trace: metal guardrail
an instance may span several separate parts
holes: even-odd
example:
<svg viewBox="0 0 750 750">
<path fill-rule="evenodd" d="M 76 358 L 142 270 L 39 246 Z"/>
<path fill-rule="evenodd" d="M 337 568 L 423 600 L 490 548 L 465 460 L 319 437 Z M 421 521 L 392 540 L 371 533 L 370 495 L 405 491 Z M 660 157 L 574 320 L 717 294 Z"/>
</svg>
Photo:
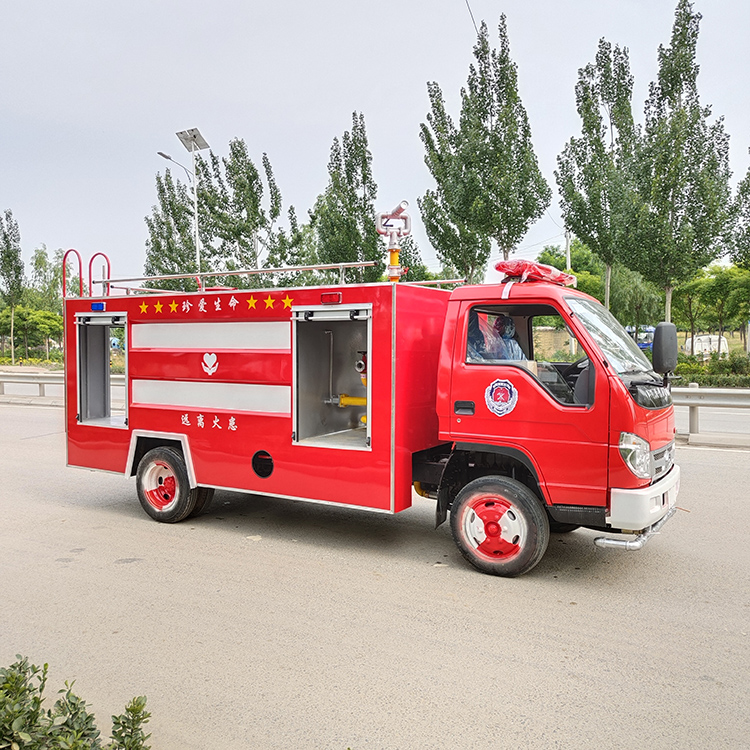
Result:
<svg viewBox="0 0 750 750">
<path fill-rule="evenodd" d="M 4 372 L 0 372 L 0 395 L 5 395 L 5 384 L 30 384 L 38 386 L 38 394 L 41 398 L 46 396 L 46 387 L 49 385 L 55 385 L 60 386 L 64 385 L 64 374 L 61 370 L 60 372 L 31 372 L 29 373 L 17 372 L 8 373 Z M 125 386 L 126 383 L 124 374 L 112 374 L 110 377 L 110 385 L 115 386 Z"/>
<path fill-rule="evenodd" d="M 714 408 L 750 408 L 750 389 L 728 388 L 701 388 L 695 383 L 689 383 L 687 388 L 672 388 L 672 395 L 674 406 L 689 406 L 689 434 L 699 434 L 699 407 Z"/>
<path fill-rule="evenodd" d="M 728 388 L 701 388 L 692 382 L 688 387 L 672 387 L 672 395 L 674 406 L 689 406 L 689 433 L 694 434 L 699 433 L 699 408 L 750 408 L 750 389 Z M 46 385 L 64 385 L 64 372 L 33 372 L 29 373 L 15 372 L 10 373 L 0 372 L 0 395 L 5 394 L 5 384 L 13 383 L 34 384 L 38 386 L 38 395 L 42 397 L 46 396 Z M 112 374 L 109 381 L 112 386 L 126 386 L 125 374 Z"/>
</svg>

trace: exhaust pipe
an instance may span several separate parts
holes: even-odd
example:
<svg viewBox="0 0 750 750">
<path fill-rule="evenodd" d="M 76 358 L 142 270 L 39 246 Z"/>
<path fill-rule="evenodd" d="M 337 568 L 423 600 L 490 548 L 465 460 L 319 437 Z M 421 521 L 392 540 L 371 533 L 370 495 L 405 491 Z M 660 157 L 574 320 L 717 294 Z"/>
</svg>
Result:
<svg viewBox="0 0 750 750">
<path fill-rule="evenodd" d="M 594 543 L 597 547 L 604 548 L 614 548 L 635 551 L 642 549 L 652 536 L 656 535 L 667 521 L 676 513 L 677 507 L 672 507 L 665 516 L 641 534 L 637 536 L 632 540 L 624 540 L 605 537 L 598 537 L 594 539 Z"/>
</svg>

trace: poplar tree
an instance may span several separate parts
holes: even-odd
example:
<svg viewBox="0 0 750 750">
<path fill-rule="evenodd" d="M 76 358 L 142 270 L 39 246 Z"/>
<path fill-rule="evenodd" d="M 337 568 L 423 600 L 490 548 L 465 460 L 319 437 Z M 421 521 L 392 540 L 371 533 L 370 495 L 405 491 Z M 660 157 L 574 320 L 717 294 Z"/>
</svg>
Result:
<svg viewBox="0 0 750 750">
<path fill-rule="evenodd" d="M 311 213 L 311 222 L 317 238 L 318 254 L 321 263 L 357 262 L 375 260 L 376 266 L 348 271 L 348 278 L 363 282 L 377 281 L 383 273 L 385 248 L 376 231 L 374 203 L 377 195 L 377 186 L 372 175 L 372 157 L 369 147 L 363 114 L 354 112 L 352 116 L 352 130 L 344 132 L 341 141 L 334 137 L 328 165 L 329 180 L 325 191 L 319 196 Z"/>
<path fill-rule="evenodd" d="M 636 240 L 630 248 L 627 262 L 665 292 L 665 320 L 670 321 L 672 293 L 677 285 L 688 281 L 720 255 L 727 235 L 730 217 L 729 165 L 728 156 L 729 141 L 721 118 L 709 124 L 710 108 L 701 106 L 697 86 L 699 67 L 695 61 L 701 15 L 694 12 L 690 0 L 678 0 L 670 47 L 659 47 L 659 71 L 657 81 L 652 83 L 645 109 L 645 130 L 634 161 L 638 198 L 631 205 L 632 217 L 630 226 Z"/>
<path fill-rule="evenodd" d="M 517 67 L 511 58 L 505 15 L 501 15 L 499 26 L 499 48 L 491 48 L 486 24 L 482 23 L 474 50 L 475 63 L 470 66 L 466 87 L 461 90 L 461 111 L 457 128 L 446 112 L 441 90 L 436 83 L 427 84 L 431 110 L 421 128 L 420 136 L 426 148 L 425 162 L 436 182 L 436 190 L 429 190 L 419 202 L 427 234 L 442 261 L 453 266 L 471 281 L 479 281 L 483 276 L 493 240 L 506 260 L 512 253 L 533 222 L 541 216 L 551 200 L 551 191 L 540 170 L 533 147 L 528 117 L 518 91 Z"/>
<path fill-rule="evenodd" d="M 558 158 L 558 168 L 555 173 L 561 196 L 560 206 L 566 224 L 605 264 L 605 305 L 609 310 L 612 268 L 627 249 L 628 234 L 625 211 L 630 186 L 629 167 L 632 162 L 635 131 L 631 105 L 633 81 L 629 66 L 628 51 L 601 38 L 594 63 L 580 69 L 575 89 L 577 110 L 582 122 L 581 135 L 570 140 Z"/>
<path fill-rule="evenodd" d="M 4 219 L 0 215 L 0 289 L 2 296 L 10 311 L 11 364 L 15 365 L 15 344 L 14 335 L 15 311 L 20 302 L 24 287 L 24 264 L 21 256 L 20 233 L 17 221 L 13 217 L 12 211 L 8 208 L 4 214 Z"/>
<path fill-rule="evenodd" d="M 149 236 L 146 241 L 146 257 L 144 272 L 146 276 L 156 276 L 185 273 L 196 271 L 196 252 L 194 239 L 193 202 L 186 186 L 173 178 L 168 168 L 163 176 L 156 174 L 157 205 L 153 206 L 151 215 L 145 218 Z M 190 291 L 196 289 L 196 282 L 191 279 L 152 281 L 153 286 L 166 289 Z"/>
<path fill-rule="evenodd" d="M 736 197 L 733 205 L 736 221 L 732 246 L 732 258 L 738 266 L 750 270 L 750 167 L 743 180 L 739 183 Z"/>
<path fill-rule="evenodd" d="M 199 211 L 204 210 L 208 233 L 213 237 L 206 250 L 216 270 L 233 270 L 259 267 L 259 257 L 262 251 L 268 249 L 274 223 L 280 214 L 282 200 L 267 153 L 262 155 L 262 164 L 269 197 L 268 211 L 264 207 L 265 189 L 261 175 L 250 157 L 244 140 L 236 138 L 229 142 L 229 156 L 221 158 L 211 152 L 209 165 L 202 161 L 199 183 Z M 256 281 L 258 277 L 238 277 L 235 281 L 243 286 Z"/>
<path fill-rule="evenodd" d="M 458 131 L 445 109 L 442 92 L 438 83 L 428 83 L 428 93 L 432 108 L 427 117 L 427 124 L 422 124 L 420 136 L 426 148 L 425 162 L 437 185 L 435 190 L 428 189 L 418 203 L 426 233 L 439 258 L 445 266 L 452 267 L 470 283 L 477 283 L 483 279 L 491 247 L 490 239 L 470 227 L 470 213 L 466 204 L 459 151 L 460 141 Z"/>
<path fill-rule="evenodd" d="M 211 152 L 208 161 L 198 155 L 196 159 L 198 212 L 201 253 L 201 272 L 216 271 L 218 277 L 234 270 L 258 267 L 260 251 L 269 247 L 275 221 L 281 212 L 281 197 L 268 156 L 263 153 L 262 162 L 269 207 L 264 209 L 265 193 L 263 178 L 250 157 L 244 139 L 234 139 L 229 143 L 229 156 L 221 158 Z M 197 270 L 195 248 L 192 188 L 174 179 L 168 168 L 163 175 L 156 176 L 157 202 L 146 222 L 149 234 L 146 244 L 145 274 L 150 275 L 189 273 Z M 167 289 L 191 290 L 197 288 L 193 279 L 154 281 L 155 286 Z M 232 285 L 247 286 L 260 284 L 259 276 L 231 278 Z"/>
<path fill-rule="evenodd" d="M 25 300 L 32 308 L 39 310 L 45 310 L 59 314 L 62 314 L 62 253 L 59 251 L 50 258 L 46 246 L 43 244 L 34 250 L 30 266 L 31 282 L 26 291 Z"/>
</svg>

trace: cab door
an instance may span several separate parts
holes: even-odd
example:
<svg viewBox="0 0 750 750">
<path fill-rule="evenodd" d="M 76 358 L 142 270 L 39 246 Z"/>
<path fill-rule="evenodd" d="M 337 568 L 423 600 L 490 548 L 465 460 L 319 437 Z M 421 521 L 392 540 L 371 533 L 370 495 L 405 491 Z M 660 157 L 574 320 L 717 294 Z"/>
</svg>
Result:
<svg viewBox="0 0 750 750">
<path fill-rule="evenodd" d="M 607 501 L 609 390 L 608 378 L 600 360 L 580 342 L 559 310 L 549 304 L 515 302 L 510 304 L 494 300 L 490 302 L 462 302 L 455 341 L 454 362 L 451 384 L 451 438 L 458 442 L 490 444 L 523 450 L 535 466 L 553 504 L 605 506 Z M 501 332 L 506 341 L 496 341 Z M 497 356 L 513 356 L 513 359 L 501 359 Z"/>
</svg>

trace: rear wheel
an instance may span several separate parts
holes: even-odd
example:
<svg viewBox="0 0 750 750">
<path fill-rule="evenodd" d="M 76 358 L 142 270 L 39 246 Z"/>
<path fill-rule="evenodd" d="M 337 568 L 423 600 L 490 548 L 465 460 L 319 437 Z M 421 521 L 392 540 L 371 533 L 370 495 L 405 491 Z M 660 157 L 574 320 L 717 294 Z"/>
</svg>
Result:
<svg viewBox="0 0 750 750">
<path fill-rule="evenodd" d="M 214 495 L 214 488 L 204 487 L 197 487 L 197 496 L 194 508 L 189 515 L 190 519 L 197 516 L 206 511 L 212 500 Z"/>
<path fill-rule="evenodd" d="M 183 520 L 193 512 L 198 498 L 198 488 L 191 489 L 187 470 L 181 454 L 171 447 L 163 446 L 153 449 L 144 455 L 138 466 L 136 481 L 139 500 L 146 513 L 156 520 L 165 523 L 175 523 Z"/>
<path fill-rule="evenodd" d="M 489 476 L 474 480 L 464 487 L 454 501 L 451 510 L 451 528 L 455 542 L 463 555 L 473 566 L 485 573 L 509 577 L 520 575 L 529 571 L 541 560 L 549 541 L 549 525 L 546 513 L 536 496 L 524 485 L 510 478 L 501 476 Z"/>
</svg>

